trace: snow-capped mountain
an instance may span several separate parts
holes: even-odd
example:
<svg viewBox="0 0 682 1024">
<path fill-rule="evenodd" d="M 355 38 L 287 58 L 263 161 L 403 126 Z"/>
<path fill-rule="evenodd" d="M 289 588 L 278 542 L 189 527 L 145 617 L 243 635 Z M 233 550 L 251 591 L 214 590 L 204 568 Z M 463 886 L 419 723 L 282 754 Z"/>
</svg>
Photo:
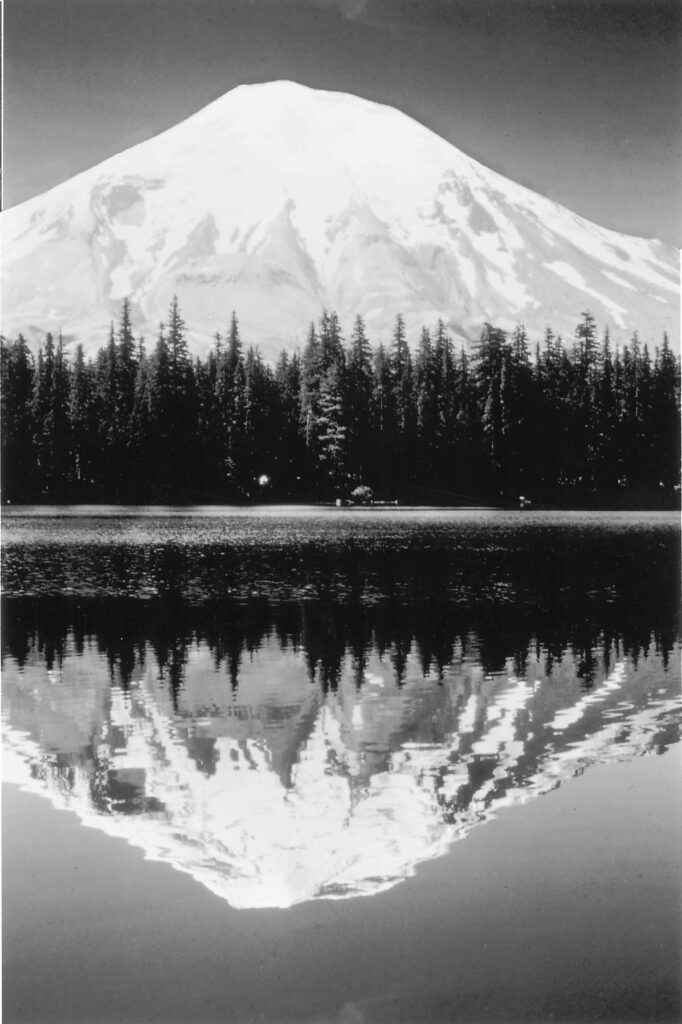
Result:
<svg viewBox="0 0 682 1024">
<path fill-rule="evenodd" d="M 105 343 L 110 319 L 117 319 L 123 297 L 130 297 L 136 328 L 153 336 L 177 293 L 193 347 L 200 352 L 236 309 L 246 342 L 258 344 L 266 357 L 302 342 L 309 322 L 325 308 L 336 310 L 346 331 L 360 313 L 374 342 L 388 340 L 397 312 L 402 312 L 411 333 L 442 318 L 456 337 L 473 340 L 486 320 L 508 329 L 520 321 L 538 335 L 549 324 L 568 337 L 586 307 L 621 340 L 635 331 L 656 345 L 666 330 L 675 346 L 679 340 L 679 253 L 670 246 L 604 229 L 486 168 L 398 110 L 348 95 L 314 90 L 287 81 L 238 87 L 175 127 L 112 158 L 3 214 L 3 333 L 38 340 L 46 330 L 62 331 L 67 342 L 79 340 L 92 352 Z"/>
</svg>

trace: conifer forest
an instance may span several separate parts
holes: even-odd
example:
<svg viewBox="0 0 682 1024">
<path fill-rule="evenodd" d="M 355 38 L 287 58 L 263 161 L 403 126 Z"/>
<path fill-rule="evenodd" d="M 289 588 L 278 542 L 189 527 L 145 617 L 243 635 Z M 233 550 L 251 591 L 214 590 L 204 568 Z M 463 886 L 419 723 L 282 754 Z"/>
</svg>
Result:
<svg viewBox="0 0 682 1024">
<path fill-rule="evenodd" d="M 402 316 L 397 315 L 390 345 L 372 345 L 360 316 L 345 340 L 336 313 L 326 313 L 310 328 L 300 353 L 282 352 L 274 367 L 265 362 L 256 347 L 243 345 L 236 314 L 204 358 L 191 358 L 179 303 L 175 298 L 153 344 L 133 335 L 129 302 L 123 302 L 120 318 L 94 359 L 86 359 L 81 345 L 67 354 L 62 339 L 49 335 L 35 357 L 23 336 L 2 342 L 2 450 L 3 502 L 20 503 L 220 504 L 277 501 L 381 501 L 439 505 L 517 504 L 521 495 L 538 507 L 671 507 L 678 500 L 680 477 L 680 367 L 665 335 L 653 352 L 634 335 L 626 346 L 616 347 L 588 311 L 577 318 L 574 338 L 563 340 L 548 327 L 540 344 L 531 343 L 522 325 L 509 333 L 487 323 L 470 353 L 455 345 L 441 321 L 432 332 L 425 328 L 411 351 Z"/>
</svg>

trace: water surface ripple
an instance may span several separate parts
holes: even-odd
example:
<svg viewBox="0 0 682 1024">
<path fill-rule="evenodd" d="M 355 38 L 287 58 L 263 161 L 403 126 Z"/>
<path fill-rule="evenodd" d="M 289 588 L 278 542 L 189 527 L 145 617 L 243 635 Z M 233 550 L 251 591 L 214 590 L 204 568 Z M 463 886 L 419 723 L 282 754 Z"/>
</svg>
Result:
<svg viewBox="0 0 682 1024">
<path fill-rule="evenodd" d="M 311 899 L 371 895 L 391 887 L 505 808 L 530 801 L 593 765 L 662 751 L 680 738 L 678 536 L 675 516 L 619 516 L 433 511 L 234 510 L 62 511 L 16 509 L 4 519 L 3 722 L 9 777 L 76 812 L 83 822 L 142 848 L 148 857 L 169 862 L 236 907 L 288 906 Z"/>
</svg>

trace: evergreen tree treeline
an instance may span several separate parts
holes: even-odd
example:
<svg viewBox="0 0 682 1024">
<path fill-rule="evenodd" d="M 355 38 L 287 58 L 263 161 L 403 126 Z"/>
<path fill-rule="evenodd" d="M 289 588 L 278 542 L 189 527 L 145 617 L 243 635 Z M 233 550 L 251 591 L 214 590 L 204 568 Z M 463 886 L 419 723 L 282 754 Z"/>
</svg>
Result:
<svg viewBox="0 0 682 1024">
<path fill-rule="evenodd" d="M 415 354 L 410 351 L 402 316 L 397 316 L 391 344 L 373 349 L 359 316 L 346 343 L 336 313 L 326 313 L 310 328 L 302 353 L 282 354 L 271 368 L 253 346 L 244 351 L 235 314 L 224 337 L 218 334 L 206 358 L 191 359 L 177 298 L 152 348 L 133 337 L 129 301 L 94 360 L 86 360 L 80 344 L 71 359 L 50 333 L 35 359 L 23 337 L 2 343 L 2 438 L 3 500 L 14 502 L 226 503 L 234 501 L 344 499 L 362 485 L 381 499 L 431 503 L 516 502 L 521 494 L 538 504 L 670 502 L 680 486 L 680 368 L 665 336 L 653 356 L 636 335 L 620 350 L 612 346 L 607 330 L 600 339 L 592 314 L 583 313 L 569 348 L 549 328 L 533 353 L 523 326 L 509 334 L 487 323 L 471 355 L 456 349 L 441 321 L 433 332 L 423 328 Z"/>
</svg>

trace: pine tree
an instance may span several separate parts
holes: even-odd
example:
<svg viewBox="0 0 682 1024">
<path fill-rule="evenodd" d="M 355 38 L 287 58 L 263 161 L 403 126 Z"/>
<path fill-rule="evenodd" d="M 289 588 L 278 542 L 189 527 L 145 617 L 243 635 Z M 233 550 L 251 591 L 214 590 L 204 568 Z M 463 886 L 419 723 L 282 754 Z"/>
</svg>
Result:
<svg viewBox="0 0 682 1024">
<path fill-rule="evenodd" d="M 322 487 L 324 492 L 330 489 L 338 496 L 343 496 L 340 492 L 346 488 L 346 444 L 347 428 L 344 423 L 343 380 L 340 367 L 332 365 L 321 381 L 318 405 L 316 449 L 323 477 Z"/>
<path fill-rule="evenodd" d="M 31 419 L 33 426 L 33 447 L 35 455 L 36 484 L 35 488 L 36 498 L 52 499 L 51 488 L 54 482 L 55 403 L 54 388 L 54 363 L 55 353 L 53 334 L 47 333 L 44 347 L 39 350 L 31 402 Z"/>
<path fill-rule="evenodd" d="M 638 335 L 636 331 L 632 336 L 630 346 L 625 346 L 622 355 L 622 372 L 619 407 L 621 450 L 621 460 L 623 472 L 623 483 L 630 489 L 638 484 L 639 473 L 640 421 L 642 411 L 640 386 L 641 374 L 641 353 Z"/>
<path fill-rule="evenodd" d="M 392 382 L 393 398 L 396 414 L 396 423 L 402 438 L 406 438 L 410 430 L 413 410 L 413 393 L 412 362 L 411 355 L 406 338 L 404 319 L 401 314 L 397 314 L 389 357 L 389 362 Z"/>
<path fill-rule="evenodd" d="M 444 493 L 460 486 L 459 457 L 459 443 L 460 439 L 458 421 L 459 404 L 458 397 L 458 383 L 453 344 L 442 320 L 438 319 L 433 345 L 437 407 L 436 441 L 438 449 L 438 458 L 436 462 L 436 476 Z"/>
<path fill-rule="evenodd" d="M 639 404 L 636 435 L 636 449 L 635 456 L 637 463 L 637 478 L 641 486 L 649 489 L 652 485 L 651 474 L 653 452 L 651 442 L 653 430 L 652 423 L 654 416 L 653 402 L 654 400 L 652 370 L 652 364 L 647 344 L 643 343 L 639 365 L 638 378 Z"/>
<path fill-rule="evenodd" d="M 149 458 L 150 480 L 155 502 L 170 503 L 174 500 L 175 489 L 173 479 L 175 458 L 172 449 L 174 439 L 173 406 L 173 385 L 171 373 L 169 348 L 167 343 L 164 324 L 160 324 L 156 342 L 149 366 L 149 379 L 147 384 L 149 428 Z"/>
<path fill-rule="evenodd" d="M 595 465 L 595 491 L 600 492 L 616 493 L 618 483 L 618 449 L 617 445 L 618 413 L 615 391 L 615 372 L 608 326 L 604 332 L 599 362 L 599 369 L 594 390 L 594 405 L 592 411 L 594 425 Z"/>
<path fill-rule="evenodd" d="M 226 364 L 229 372 L 233 374 L 236 372 L 238 366 L 242 359 L 242 350 L 241 339 L 236 311 L 232 311 L 230 326 L 228 337 L 226 356 Z"/>
<path fill-rule="evenodd" d="M 575 330 L 575 344 L 572 351 L 570 381 L 567 399 L 569 412 L 568 421 L 566 461 L 572 468 L 569 474 L 571 486 L 575 492 L 588 496 L 593 494 L 595 485 L 596 451 L 595 426 L 591 416 L 595 393 L 597 372 L 597 331 L 596 322 L 590 311 L 585 311 Z"/>
<path fill-rule="evenodd" d="M 95 365 L 95 395 L 98 455 L 95 478 L 104 500 L 116 501 L 120 500 L 122 470 L 120 452 L 121 447 L 120 426 L 118 355 L 114 326 L 112 321 L 110 328 L 106 347 L 98 352 Z"/>
<path fill-rule="evenodd" d="M 67 500 L 72 486 L 71 469 L 71 439 L 69 414 L 70 373 L 64 346 L 63 337 L 60 333 L 55 353 L 54 384 L 55 418 L 55 479 L 53 491 L 60 501 Z"/>
<path fill-rule="evenodd" d="M 300 495 L 302 474 L 306 463 L 306 448 L 300 422 L 301 361 L 297 353 L 291 357 L 283 350 L 278 360 L 275 371 L 275 379 L 280 427 L 279 435 L 273 438 L 273 445 L 275 453 L 275 476 L 273 482 L 274 492 L 282 498 L 293 498 Z"/>
<path fill-rule="evenodd" d="M 119 428 L 126 431 L 132 410 L 137 372 L 137 361 L 136 346 L 132 328 L 130 302 L 126 297 L 123 301 L 117 336 L 117 360 L 118 388 L 119 392 L 118 401 L 120 411 L 119 418 Z"/>
<path fill-rule="evenodd" d="M 166 479 L 166 489 L 175 502 L 181 503 L 194 500 L 201 491 L 203 481 L 196 479 L 196 468 L 192 455 L 196 426 L 196 399 L 194 374 L 187 343 L 184 321 L 180 313 L 177 297 L 173 296 L 169 311 L 165 340 L 168 356 L 168 388 L 164 398 L 164 414 L 167 419 L 165 428 L 172 468 Z"/>
<path fill-rule="evenodd" d="M 546 327 L 543 343 L 536 344 L 533 373 L 536 398 L 533 428 L 540 443 L 535 444 L 534 499 L 543 503 L 548 501 L 550 492 L 556 486 L 556 475 L 553 470 L 556 447 L 556 429 L 554 421 L 555 410 L 550 400 L 549 392 L 552 375 L 550 370 L 554 337 L 551 327 Z"/>
<path fill-rule="evenodd" d="M 303 353 L 301 369 L 301 393 L 300 397 L 301 425 L 307 448 L 314 452 L 315 432 L 315 427 L 317 412 L 317 401 L 319 396 L 320 382 L 323 370 L 320 344 L 315 326 L 311 323 Z"/>
<path fill-rule="evenodd" d="M 486 323 L 475 351 L 474 366 L 477 401 L 480 412 L 481 443 L 485 462 L 482 483 L 495 497 L 503 497 L 507 481 L 507 455 L 505 443 L 505 410 L 503 406 L 503 393 L 507 380 L 508 351 L 506 333 Z"/>
<path fill-rule="evenodd" d="M 192 456 L 195 463 L 196 476 L 201 483 L 201 502 L 219 501 L 219 493 L 217 485 L 219 460 L 218 455 L 218 439 L 216 429 L 215 400 L 215 389 L 216 367 L 215 352 L 211 351 L 205 363 L 200 359 L 196 359 L 194 369 L 196 412 L 196 435 L 194 441 Z"/>
<path fill-rule="evenodd" d="M 148 502 L 156 499 L 158 493 L 153 485 L 155 468 L 152 464 L 152 454 L 155 435 L 155 425 L 153 421 L 153 399 L 152 366 L 146 352 L 144 341 L 141 337 L 138 345 L 136 359 L 137 366 L 130 423 L 130 442 L 129 473 L 134 492 L 131 500 Z"/>
<path fill-rule="evenodd" d="M 396 480 L 396 451 L 395 447 L 396 429 L 396 417 L 392 376 L 389 357 L 381 343 L 374 353 L 373 382 L 371 409 L 372 415 L 372 455 L 371 480 L 384 498 L 394 492 Z"/>
<path fill-rule="evenodd" d="M 395 481 L 403 489 L 412 483 L 417 445 L 416 440 L 416 406 L 414 392 L 413 369 L 411 355 L 406 338 L 405 326 L 402 314 L 397 314 L 389 356 L 389 366 L 395 427 L 395 435 L 392 456 L 392 474 Z"/>
<path fill-rule="evenodd" d="M 0 432 L 2 459 L 2 490 L 3 500 L 18 503 L 33 500 L 36 473 L 33 444 L 35 433 L 35 425 L 33 421 L 34 362 L 25 338 L 20 334 L 16 342 L 8 343 L 2 338 L 1 349 L 1 363 L 2 371 L 0 391 L 2 428 Z"/>
<path fill-rule="evenodd" d="M 595 319 L 589 310 L 581 313 L 582 319 L 575 329 L 575 336 L 577 340 L 577 361 L 580 366 L 583 378 L 587 377 L 588 372 L 595 362 L 597 353 L 597 327 Z"/>
<path fill-rule="evenodd" d="M 250 458 L 246 443 L 245 407 L 246 375 L 239 327 L 236 313 L 232 313 L 225 353 L 218 348 L 215 388 L 216 400 L 216 426 L 218 438 L 219 474 L 220 487 L 224 498 L 234 500 L 243 496 L 243 488 L 246 482 L 246 475 L 242 468 Z"/>
<path fill-rule="evenodd" d="M 520 495 L 528 496 L 535 468 L 533 450 L 533 427 L 536 417 L 536 393 L 530 359 L 527 334 L 524 325 L 519 325 L 513 330 L 507 362 L 508 377 L 503 395 L 508 466 L 508 486 L 513 496 Z"/>
<path fill-rule="evenodd" d="M 355 321 L 350 342 L 350 348 L 347 359 L 344 420 L 348 427 L 346 439 L 348 456 L 348 467 L 355 485 L 367 484 L 371 464 L 370 453 L 371 439 L 372 363 L 372 353 L 362 318 L 358 316 Z"/>
<path fill-rule="evenodd" d="M 301 363 L 300 386 L 300 419 L 307 455 L 301 474 L 304 488 L 310 488 L 312 493 L 327 493 L 330 487 L 340 486 L 340 466 L 346 458 L 345 400 L 347 396 L 346 363 L 342 337 L 337 315 L 325 311 L 320 319 L 319 331 L 311 324 Z M 339 431 L 343 427 L 343 444 Z M 343 457 L 337 454 L 343 447 Z"/>
<path fill-rule="evenodd" d="M 258 480 L 262 477 L 272 478 L 276 474 L 277 464 L 278 440 L 281 430 L 276 416 L 271 415 L 276 408 L 276 387 L 272 372 L 266 365 L 257 350 L 251 346 L 248 350 L 244 362 L 244 450 L 238 461 L 241 485 L 247 496 L 259 495 Z"/>
<path fill-rule="evenodd" d="M 456 412 L 455 421 L 454 459 L 452 479 L 453 498 L 464 496 L 476 498 L 478 493 L 477 476 L 481 457 L 478 442 L 479 438 L 474 379 L 470 369 L 469 357 L 462 346 L 455 375 Z"/>
<path fill-rule="evenodd" d="M 680 386 L 681 372 L 679 362 L 671 351 L 667 335 L 664 334 L 661 349 L 656 351 L 652 377 L 652 415 L 650 423 L 651 437 L 651 465 L 652 483 L 661 489 L 664 495 L 670 496 L 676 488 L 679 494 L 680 484 Z"/>
<path fill-rule="evenodd" d="M 92 458 L 90 428 L 90 408 L 91 397 L 82 344 L 78 344 L 76 348 L 69 389 L 68 408 L 71 442 L 71 483 L 73 496 L 78 500 L 87 500 L 92 479 Z"/>
<path fill-rule="evenodd" d="M 329 313 L 325 310 L 322 315 L 319 326 L 319 368 L 322 375 L 333 368 L 342 372 L 345 366 L 345 357 L 342 334 L 337 313 L 333 311 Z"/>
<path fill-rule="evenodd" d="M 419 468 L 419 480 L 429 479 L 433 474 L 433 444 L 437 413 L 434 380 L 433 353 L 430 332 L 425 326 L 422 330 L 414 363 L 414 385 L 417 443 L 417 464 Z"/>
</svg>

